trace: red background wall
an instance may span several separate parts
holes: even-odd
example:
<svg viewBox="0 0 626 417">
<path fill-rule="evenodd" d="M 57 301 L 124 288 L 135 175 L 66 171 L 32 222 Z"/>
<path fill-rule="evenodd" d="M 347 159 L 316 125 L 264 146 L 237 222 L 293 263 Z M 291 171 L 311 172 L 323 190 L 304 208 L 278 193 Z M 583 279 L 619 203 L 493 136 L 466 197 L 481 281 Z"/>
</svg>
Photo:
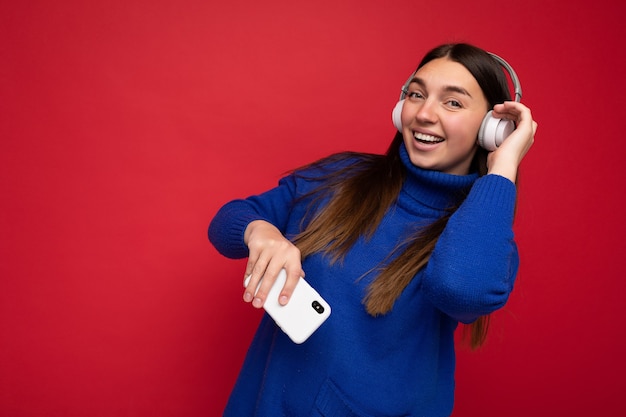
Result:
<svg viewBox="0 0 626 417">
<path fill-rule="evenodd" d="M 527 102 L 540 125 L 535 146 L 524 162 L 516 231 L 523 262 L 516 289 L 507 307 L 495 315 L 489 344 L 479 352 L 459 351 L 456 416 L 506 416 L 609 415 L 621 407 L 626 369 L 623 302 L 624 278 L 623 162 L 626 152 L 622 120 L 625 70 L 623 15 L 616 1 L 463 1 L 254 1 L 137 0 L 92 2 L 66 1 L 3 2 L 0 22 L 0 416 L 219 416 L 260 314 L 241 301 L 243 262 L 221 258 L 206 240 L 206 226 L 223 202 L 272 187 L 285 170 L 340 150 L 383 152 L 394 132 L 389 116 L 401 85 L 427 49 L 446 41 L 469 41 L 505 57 L 519 73 Z"/>
</svg>

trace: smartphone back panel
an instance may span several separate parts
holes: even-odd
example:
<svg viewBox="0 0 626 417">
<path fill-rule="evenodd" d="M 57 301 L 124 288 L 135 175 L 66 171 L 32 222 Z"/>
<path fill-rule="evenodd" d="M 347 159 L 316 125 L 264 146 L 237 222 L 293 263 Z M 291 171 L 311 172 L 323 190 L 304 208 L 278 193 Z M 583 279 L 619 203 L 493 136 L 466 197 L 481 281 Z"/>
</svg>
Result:
<svg viewBox="0 0 626 417">
<path fill-rule="evenodd" d="M 286 281 L 286 272 L 283 268 L 279 274 L 269 293 L 264 305 L 265 310 L 277 324 L 290 338 L 295 343 L 300 344 L 307 340 L 321 325 L 331 315 L 331 307 L 309 283 L 303 278 L 300 279 L 287 305 L 283 306 L 279 304 L 278 299 L 281 291 Z M 248 280 L 246 279 L 244 286 L 246 286 Z"/>
</svg>

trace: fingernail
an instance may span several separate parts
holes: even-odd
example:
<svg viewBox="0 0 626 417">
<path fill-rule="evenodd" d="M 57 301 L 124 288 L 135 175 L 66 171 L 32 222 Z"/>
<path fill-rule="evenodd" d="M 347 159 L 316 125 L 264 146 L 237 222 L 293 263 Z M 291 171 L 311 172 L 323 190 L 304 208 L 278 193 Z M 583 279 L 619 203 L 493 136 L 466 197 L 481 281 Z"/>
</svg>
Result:
<svg viewBox="0 0 626 417">
<path fill-rule="evenodd" d="M 245 302 L 251 302 L 253 298 L 251 294 L 247 292 L 245 292 L 243 298 Z"/>
<path fill-rule="evenodd" d="M 285 305 L 288 303 L 288 297 L 283 295 L 279 299 L 279 303 L 284 306 Z"/>
<path fill-rule="evenodd" d="M 262 306 L 262 300 L 259 298 L 254 298 L 252 305 L 257 308 L 261 308 Z"/>
</svg>

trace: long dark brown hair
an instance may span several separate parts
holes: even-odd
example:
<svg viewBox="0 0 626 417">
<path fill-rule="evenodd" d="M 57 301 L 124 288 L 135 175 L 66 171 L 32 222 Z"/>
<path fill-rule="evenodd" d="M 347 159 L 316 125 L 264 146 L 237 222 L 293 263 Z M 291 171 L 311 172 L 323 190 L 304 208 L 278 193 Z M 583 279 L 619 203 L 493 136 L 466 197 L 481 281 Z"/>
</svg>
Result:
<svg viewBox="0 0 626 417">
<path fill-rule="evenodd" d="M 346 254 L 359 237 L 371 238 L 389 207 L 396 201 L 406 175 L 406 171 L 400 160 L 400 147 L 403 142 L 403 135 L 398 131 L 384 155 L 356 153 L 344 153 L 335 155 L 310 165 L 322 168 L 335 165 L 336 161 L 351 158 L 356 161 L 338 172 L 329 170 L 323 180 L 323 185 L 315 191 L 315 198 L 310 206 L 311 216 L 306 217 L 307 227 L 294 240 L 304 258 L 316 252 L 323 252 L 330 256 L 332 262 L 340 261 Z M 381 267 L 379 274 L 371 284 L 363 301 L 369 314 L 373 316 L 383 315 L 391 311 L 396 300 L 413 278 L 427 263 L 438 239 L 452 214 L 462 204 L 463 197 L 446 214 L 422 230 L 408 241 L 399 255 Z M 471 73 L 478 83 L 491 107 L 510 99 L 507 80 L 499 64 L 484 50 L 468 44 L 445 44 L 432 50 L 424 56 L 417 69 L 434 59 L 446 58 L 461 64 Z M 469 343 L 474 348 L 482 345 L 486 337 L 490 316 L 482 316 L 469 326 Z M 487 151 L 478 148 L 471 165 L 471 171 L 484 176 L 487 171 Z M 318 210 L 323 201 L 328 201 L 322 210 Z"/>
</svg>

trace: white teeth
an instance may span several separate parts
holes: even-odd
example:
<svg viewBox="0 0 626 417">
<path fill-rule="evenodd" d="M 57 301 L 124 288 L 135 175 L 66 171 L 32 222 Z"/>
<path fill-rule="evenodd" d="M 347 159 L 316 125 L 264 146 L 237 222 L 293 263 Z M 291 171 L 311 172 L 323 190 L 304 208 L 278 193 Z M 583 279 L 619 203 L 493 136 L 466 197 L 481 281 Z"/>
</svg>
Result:
<svg viewBox="0 0 626 417">
<path fill-rule="evenodd" d="M 418 141 L 434 143 L 442 142 L 443 140 L 442 138 L 417 132 L 415 132 L 414 135 L 415 139 L 420 140 Z"/>
</svg>

